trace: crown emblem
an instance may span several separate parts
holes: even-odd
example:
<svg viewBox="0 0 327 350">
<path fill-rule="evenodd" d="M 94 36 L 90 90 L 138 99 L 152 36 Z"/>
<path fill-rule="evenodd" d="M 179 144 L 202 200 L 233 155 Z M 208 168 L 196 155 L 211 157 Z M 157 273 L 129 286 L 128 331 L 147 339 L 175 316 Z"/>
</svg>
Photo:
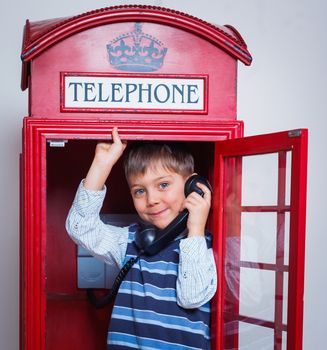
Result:
<svg viewBox="0 0 327 350">
<path fill-rule="evenodd" d="M 123 71 L 146 72 L 155 71 L 162 67 L 165 56 L 167 52 L 167 48 L 164 47 L 162 42 L 150 35 L 143 32 L 141 23 L 135 23 L 135 28 L 133 32 L 123 34 L 113 40 L 107 44 L 107 49 L 109 56 L 109 63 L 115 68 Z"/>
</svg>

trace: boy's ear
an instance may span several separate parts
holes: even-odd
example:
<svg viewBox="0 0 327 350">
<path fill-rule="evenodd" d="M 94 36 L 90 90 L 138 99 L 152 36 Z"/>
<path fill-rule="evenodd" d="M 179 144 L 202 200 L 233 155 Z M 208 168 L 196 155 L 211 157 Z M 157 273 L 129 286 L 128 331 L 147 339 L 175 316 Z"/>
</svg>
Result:
<svg viewBox="0 0 327 350">
<path fill-rule="evenodd" d="M 194 172 L 195 173 L 189 174 L 191 175 L 186 176 L 185 181 L 186 181 L 191 177 L 195 175 L 199 175 L 198 174 Z"/>
</svg>

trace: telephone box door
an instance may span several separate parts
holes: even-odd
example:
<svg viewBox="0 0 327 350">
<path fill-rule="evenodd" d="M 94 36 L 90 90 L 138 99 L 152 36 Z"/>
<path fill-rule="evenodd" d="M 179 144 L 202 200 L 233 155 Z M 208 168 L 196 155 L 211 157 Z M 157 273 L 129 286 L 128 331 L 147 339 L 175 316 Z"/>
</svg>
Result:
<svg viewBox="0 0 327 350">
<path fill-rule="evenodd" d="M 219 217 L 215 218 L 219 234 L 215 241 L 220 279 L 218 295 L 218 311 L 216 335 L 219 349 L 251 349 L 297 350 L 302 349 L 302 331 L 303 309 L 305 225 L 307 141 L 307 130 L 295 130 L 287 132 L 283 132 L 224 141 L 217 143 L 215 159 L 218 169 L 219 201 Z"/>
</svg>

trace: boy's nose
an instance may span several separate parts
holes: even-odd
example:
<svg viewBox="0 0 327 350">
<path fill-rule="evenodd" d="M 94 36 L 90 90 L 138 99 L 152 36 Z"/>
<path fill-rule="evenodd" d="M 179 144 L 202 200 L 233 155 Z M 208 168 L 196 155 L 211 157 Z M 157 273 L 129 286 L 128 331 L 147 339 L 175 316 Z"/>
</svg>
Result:
<svg viewBox="0 0 327 350">
<path fill-rule="evenodd" d="M 148 191 L 147 196 L 147 204 L 150 206 L 154 205 L 159 202 L 159 196 L 157 191 Z"/>
</svg>

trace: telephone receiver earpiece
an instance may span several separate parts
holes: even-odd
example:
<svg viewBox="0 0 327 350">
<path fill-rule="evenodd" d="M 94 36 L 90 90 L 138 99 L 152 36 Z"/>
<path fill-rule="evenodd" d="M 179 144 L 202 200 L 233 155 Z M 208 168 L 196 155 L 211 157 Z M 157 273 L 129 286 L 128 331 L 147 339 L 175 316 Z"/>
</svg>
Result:
<svg viewBox="0 0 327 350">
<path fill-rule="evenodd" d="M 155 255 L 172 241 L 183 232 L 186 228 L 187 221 L 189 213 L 187 209 L 185 209 L 171 222 L 170 222 L 166 228 L 159 230 L 154 227 L 155 226 L 141 224 L 141 230 L 137 231 L 135 235 L 135 243 L 138 248 L 142 252 L 147 255 Z M 208 180 L 198 174 L 194 174 L 187 179 L 184 189 L 185 197 L 187 197 L 190 193 L 195 192 L 204 197 L 204 192 L 197 186 L 197 182 L 203 184 L 212 192 L 212 188 Z"/>
<path fill-rule="evenodd" d="M 198 175 L 199 174 L 194 174 L 189 177 L 186 182 L 185 185 L 184 189 L 185 197 L 187 197 L 190 193 L 195 192 L 199 194 L 203 197 L 204 196 L 204 192 L 197 186 L 197 183 L 200 183 L 205 185 L 211 192 L 212 193 L 213 191 L 211 186 L 208 180 L 202 176 Z"/>
</svg>

